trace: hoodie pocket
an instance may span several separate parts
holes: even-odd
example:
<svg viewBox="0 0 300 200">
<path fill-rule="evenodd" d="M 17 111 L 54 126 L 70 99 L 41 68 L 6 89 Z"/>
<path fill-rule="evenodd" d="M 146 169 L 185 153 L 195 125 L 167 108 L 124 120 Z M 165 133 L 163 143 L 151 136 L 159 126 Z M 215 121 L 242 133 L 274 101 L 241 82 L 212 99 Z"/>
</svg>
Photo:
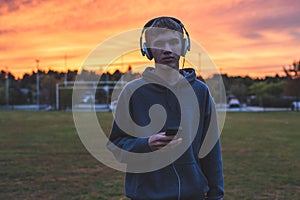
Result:
<svg viewBox="0 0 300 200">
<path fill-rule="evenodd" d="M 209 190 L 207 178 L 206 178 L 198 164 L 194 162 L 190 162 L 192 163 L 184 163 L 176 165 L 176 170 L 177 170 L 180 177 L 181 187 L 181 197 L 184 199 L 200 199 L 204 198 L 206 192 Z"/>
<path fill-rule="evenodd" d="M 143 199 L 176 199 L 175 197 L 178 195 L 178 184 L 177 179 L 172 168 L 169 165 L 168 167 L 161 169 L 157 171 L 141 174 L 138 175 L 137 180 L 137 184 L 135 190 L 135 194 Z"/>
</svg>

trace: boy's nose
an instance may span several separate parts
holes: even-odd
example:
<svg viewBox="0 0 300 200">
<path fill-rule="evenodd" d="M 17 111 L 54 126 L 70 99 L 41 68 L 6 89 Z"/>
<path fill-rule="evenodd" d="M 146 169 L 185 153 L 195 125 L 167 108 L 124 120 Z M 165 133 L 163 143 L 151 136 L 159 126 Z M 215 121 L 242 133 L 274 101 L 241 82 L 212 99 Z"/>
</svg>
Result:
<svg viewBox="0 0 300 200">
<path fill-rule="evenodd" d="M 167 41 L 165 44 L 165 46 L 163 50 L 165 51 L 172 52 L 172 50 L 170 45 Z"/>
</svg>

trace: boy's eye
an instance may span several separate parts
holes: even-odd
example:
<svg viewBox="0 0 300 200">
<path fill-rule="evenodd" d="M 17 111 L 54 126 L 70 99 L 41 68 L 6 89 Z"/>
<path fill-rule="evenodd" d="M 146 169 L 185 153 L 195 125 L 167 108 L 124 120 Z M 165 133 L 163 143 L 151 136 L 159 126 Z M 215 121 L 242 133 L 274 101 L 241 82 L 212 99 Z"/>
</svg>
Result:
<svg viewBox="0 0 300 200">
<path fill-rule="evenodd" d="M 177 39 L 171 39 L 169 42 L 170 45 L 177 45 L 179 42 L 179 40 Z"/>
<path fill-rule="evenodd" d="M 155 47 L 163 47 L 164 46 L 164 42 L 162 41 L 156 41 L 154 44 Z"/>
<path fill-rule="evenodd" d="M 170 46 L 174 46 L 178 44 L 179 44 L 179 40 L 175 38 L 173 39 L 172 39 L 165 41 L 159 40 L 154 42 L 154 47 L 161 48 L 163 48 L 166 44 L 167 42 Z"/>
</svg>

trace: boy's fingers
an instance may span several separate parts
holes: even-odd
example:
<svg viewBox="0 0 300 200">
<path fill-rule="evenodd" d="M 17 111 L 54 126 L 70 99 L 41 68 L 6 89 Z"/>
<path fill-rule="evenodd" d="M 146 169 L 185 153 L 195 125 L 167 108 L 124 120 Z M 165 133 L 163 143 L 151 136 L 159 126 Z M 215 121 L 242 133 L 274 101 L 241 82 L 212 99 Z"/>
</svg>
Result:
<svg viewBox="0 0 300 200">
<path fill-rule="evenodd" d="M 173 140 L 169 143 L 169 147 L 172 148 L 182 143 L 182 138 L 177 138 L 179 139 Z"/>
</svg>

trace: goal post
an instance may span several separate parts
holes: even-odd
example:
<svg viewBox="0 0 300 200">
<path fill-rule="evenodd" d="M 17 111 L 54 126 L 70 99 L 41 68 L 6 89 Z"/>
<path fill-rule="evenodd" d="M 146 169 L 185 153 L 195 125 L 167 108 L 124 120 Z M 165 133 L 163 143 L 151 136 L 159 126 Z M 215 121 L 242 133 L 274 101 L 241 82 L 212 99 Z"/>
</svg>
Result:
<svg viewBox="0 0 300 200">
<path fill-rule="evenodd" d="M 78 105 L 78 107 L 85 108 L 89 106 L 90 109 L 92 107 L 90 106 L 106 107 L 109 109 L 111 102 L 111 96 L 113 90 L 121 90 L 127 82 L 125 81 L 68 81 L 64 81 L 66 82 L 56 84 L 56 110 L 67 110 L 72 108 L 72 104 Z M 77 96 L 74 100 L 72 95 L 74 90 L 76 90 Z"/>
</svg>

